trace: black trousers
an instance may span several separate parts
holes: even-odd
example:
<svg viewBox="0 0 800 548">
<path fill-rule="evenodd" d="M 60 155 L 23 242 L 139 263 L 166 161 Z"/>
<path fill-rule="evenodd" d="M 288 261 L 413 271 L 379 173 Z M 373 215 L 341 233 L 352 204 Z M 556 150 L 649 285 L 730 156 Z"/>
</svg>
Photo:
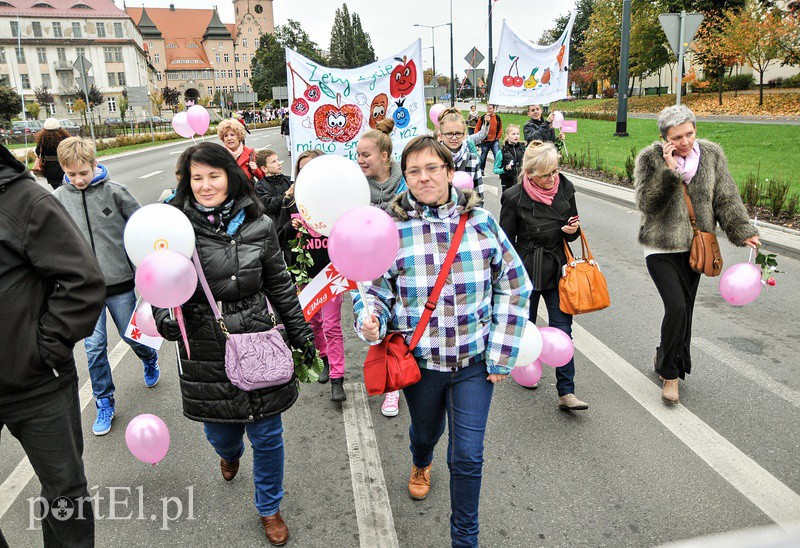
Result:
<svg viewBox="0 0 800 548">
<path fill-rule="evenodd" d="M 656 286 L 664 305 L 664 316 L 662 321 L 660 343 L 656 353 L 656 371 L 666 379 L 685 378 L 691 371 L 691 339 L 693 308 L 701 275 L 692 270 L 689 265 L 689 251 L 680 253 L 670 253 L 652 254 L 646 257 L 648 271 Z"/>
<path fill-rule="evenodd" d="M 41 522 L 44 543 L 44 547 L 94 547 L 94 516 L 88 492 L 82 457 L 83 447 L 77 377 L 72 381 L 53 392 L 16 402 L 0 405 L 0 432 L 4 424 L 13 436 L 19 440 L 42 486 L 41 497 L 47 501 L 47 509 L 39 505 L 37 517 L 46 516 Z"/>
</svg>

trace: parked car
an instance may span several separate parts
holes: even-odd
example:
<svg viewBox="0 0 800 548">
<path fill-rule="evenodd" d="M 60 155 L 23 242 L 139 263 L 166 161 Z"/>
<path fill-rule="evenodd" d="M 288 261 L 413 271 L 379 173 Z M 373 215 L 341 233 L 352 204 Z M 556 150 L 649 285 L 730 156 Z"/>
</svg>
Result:
<svg viewBox="0 0 800 548">
<path fill-rule="evenodd" d="M 60 126 L 72 135 L 78 135 L 82 127 L 71 120 L 67 119 L 60 119 L 59 122 Z"/>
<path fill-rule="evenodd" d="M 111 117 L 109 118 L 108 118 L 104 121 L 104 125 L 120 125 L 125 123 L 121 118 L 117 117 Z"/>
<path fill-rule="evenodd" d="M 143 119 L 140 124 L 146 125 L 152 122 L 154 124 L 163 124 L 170 123 L 170 120 L 161 116 L 150 116 Z"/>
<path fill-rule="evenodd" d="M 25 121 L 13 121 L 12 123 L 11 134 L 14 135 L 30 134 L 34 134 L 41 130 L 42 126 L 41 122 L 34 120 L 27 120 Z"/>
</svg>

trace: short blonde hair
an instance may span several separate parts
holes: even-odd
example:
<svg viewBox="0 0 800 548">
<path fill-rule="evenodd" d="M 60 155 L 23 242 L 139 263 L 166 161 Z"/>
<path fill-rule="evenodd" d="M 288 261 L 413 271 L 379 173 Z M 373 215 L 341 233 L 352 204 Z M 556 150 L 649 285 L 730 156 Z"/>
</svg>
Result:
<svg viewBox="0 0 800 548">
<path fill-rule="evenodd" d="M 438 120 L 440 124 L 444 122 L 458 122 L 460 121 L 464 129 L 464 132 L 466 132 L 467 126 L 466 121 L 461 111 L 455 108 L 451 107 L 444 110 L 440 113 Z"/>
<path fill-rule="evenodd" d="M 509 137 L 510 131 L 513 129 L 517 129 L 515 130 L 520 131 L 520 126 L 517 124 L 510 124 L 506 127 L 505 132 L 505 142 L 507 143 Z"/>
<path fill-rule="evenodd" d="M 527 147 L 523 156 L 522 169 L 522 173 L 538 175 L 550 173 L 558 167 L 559 159 L 559 154 L 554 144 L 550 142 L 545 142 L 534 140 Z"/>
<path fill-rule="evenodd" d="M 240 141 L 244 141 L 245 137 L 245 130 L 243 125 L 236 120 L 230 119 L 225 119 L 218 124 L 217 131 L 218 139 L 223 140 L 224 135 L 230 131 L 232 131 L 239 137 Z"/>
<path fill-rule="evenodd" d="M 58 146 L 57 151 L 58 161 L 62 167 L 73 166 L 85 162 L 91 164 L 96 163 L 96 157 L 95 148 L 91 140 L 78 137 L 69 137 L 61 142 Z"/>
</svg>

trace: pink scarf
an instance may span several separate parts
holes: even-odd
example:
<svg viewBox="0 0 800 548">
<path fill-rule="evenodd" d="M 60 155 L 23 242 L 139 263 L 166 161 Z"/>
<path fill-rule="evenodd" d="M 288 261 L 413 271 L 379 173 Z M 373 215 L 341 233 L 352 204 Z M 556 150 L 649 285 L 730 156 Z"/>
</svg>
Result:
<svg viewBox="0 0 800 548">
<path fill-rule="evenodd" d="M 523 177 L 523 188 L 530 198 L 533 200 L 544 204 L 550 206 L 558 190 L 560 182 L 560 174 L 556 176 L 555 183 L 551 189 L 547 190 L 541 188 L 534 183 L 525 174 Z"/>
<path fill-rule="evenodd" d="M 681 174 L 685 184 L 689 183 L 696 173 L 699 166 L 700 156 L 699 142 L 695 141 L 693 146 L 687 157 L 683 157 L 679 155 L 675 156 L 677 163 L 677 171 Z"/>
<path fill-rule="evenodd" d="M 244 145 L 241 141 L 237 149 L 233 151 L 230 151 L 234 158 L 237 162 L 239 158 L 243 152 Z"/>
</svg>

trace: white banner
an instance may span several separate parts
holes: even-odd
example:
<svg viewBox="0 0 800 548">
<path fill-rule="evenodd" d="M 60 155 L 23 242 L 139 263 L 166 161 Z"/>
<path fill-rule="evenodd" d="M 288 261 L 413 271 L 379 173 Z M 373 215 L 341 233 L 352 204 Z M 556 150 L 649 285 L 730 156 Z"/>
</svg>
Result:
<svg viewBox="0 0 800 548">
<path fill-rule="evenodd" d="M 534 104 L 547 104 L 568 97 L 569 41 L 576 14 L 574 11 L 560 39 L 552 44 L 545 46 L 533 45 L 515 34 L 504 20 L 491 88 L 490 103 L 499 105 L 519 107 Z"/>
<path fill-rule="evenodd" d="M 290 106 L 290 131 L 293 158 L 305 150 L 318 149 L 330 154 L 339 154 L 355 161 L 358 136 L 385 118 L 394 119 L 395 127 L 391 135 L 393 143 L 393 156 L 398 162 L 405 144 L 413 138 L 426 133 L 427 119 L 424 98 L 424 83 L 421 68 L 421 46 L 419 40 L 394 56 L 357 69 L 340 69 L 323 67 L 290 49 L 286 48 L 288 86 Z"/>
</svg>

